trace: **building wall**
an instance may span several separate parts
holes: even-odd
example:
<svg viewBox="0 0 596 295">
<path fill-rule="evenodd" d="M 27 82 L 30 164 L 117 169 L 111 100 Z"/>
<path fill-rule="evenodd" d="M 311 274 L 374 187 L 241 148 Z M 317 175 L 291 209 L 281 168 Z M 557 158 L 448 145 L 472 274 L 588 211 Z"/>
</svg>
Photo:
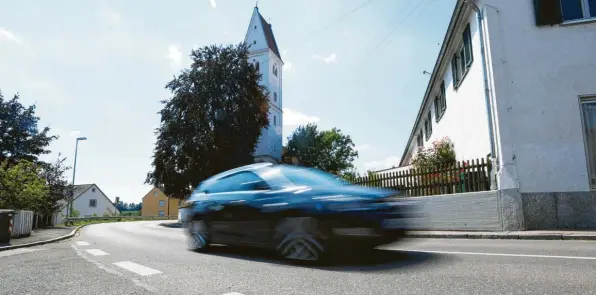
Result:
<svg viewBox="0 0 596 295">
<path fill-rule="evenodd" d="M 455 150 L 458 161 L 485 158 L 490 152 L 490 141 L 483 80 L 480 40 L 475 14 L 468 11 L 455 33 L 457 41 L 452 44 L 445 55 L 449 57 L 446 62 L 440 69 L 442 79 L 437 79 L 432 96 L 425 108 L 422 119 L 416 127 L 416 135 L 422 133 L 424 139 L 424 118 L 429 110 L 432 114 L 432 133 L 429 140 L 423 139 L 425 147 L 432 146 L 432 142 L 443 137 L 449 137 L 454 143 Z M 472 65 L 457 89 L 455 89 L 452 77 L 451 58 L 462 43 L 462 33 L 467 23 L 469 22 L 472 40 L 473 60 Z M 440 84 L 444 80 L 447 107 L 439 122 L 435 121 L 434 97 L 440 90 Z M 415 136 L 407 148 L 407 153 L 402 166 L 409 165 L 413 156 L 417 150 L 417 142 Z"/>
<path fill-rule="evenodd" d="M 485 12 L 489 46 L 490 62 L 497 124 L 498 152 L 503 167 L 499 173 L 500 188 L 519 187 L 520 192 L 552 192 L 585 191 L 590 190 L 579 102 L 579 95 L 596 94 L 596 23 L 536 27 L 532 1 L 506 0 L 485 0 L 481 6 Z"/>
<path fill-rule="evenodd" d="M 261 84 L 265 86 L 269 93 L 269 118 L 270 124 L 268 128 L 264 128 L 254 153 L 257 156 L 270 156 L 276 159 L 280 159 L 282 150 L 283 103 L 282 82 L 282 74 L 283 63 L 268 47 L 266 39 L 257 10 L 255 10 L 249 26 L 245 40 L 250 46 L 249 62 L 259 63 L 259 70 L 262 75 Z M 273 74 L 274 68 L 277 68 L 277 76 Z"/>
<path fill-rule="evenodd" d="M 168 198 L 159 188 L 154 188 L 144 196 L 142 200 L 141 216 L 160 216 L 160 210 L 164 216 L 177 216 L 180 203 L 179 199 L 172 198 Z M 160 204 L 160 200 L 161 201 L 163 205 Z"/>
<path fill-rule="evenodd" d="M 73 208 L 79 212 L 81 217 L 91 217 L 94 213 L 98 216 L 103 216 L 106 212 L 111 215 L 118 212 L 114 204 L 95 186 L 93 186 L 86 191 L 81 195 L 73 201 Z M 91 208 L 90 204 L 90 200 L 96 200 L 96 206 Z M 62 212 L 66 216 L 66 206 Z"/>
</svg>

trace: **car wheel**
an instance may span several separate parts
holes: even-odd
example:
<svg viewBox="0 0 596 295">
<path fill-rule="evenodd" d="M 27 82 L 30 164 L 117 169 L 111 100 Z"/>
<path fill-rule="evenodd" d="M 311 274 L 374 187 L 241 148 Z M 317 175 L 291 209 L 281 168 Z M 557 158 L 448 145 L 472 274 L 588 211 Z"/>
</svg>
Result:
<svg viewBox="0 0 596 295">
<path fill-rule="evenodd" d="M 187 227 L 187 232 L 188 236 L 187 239 L 188 249 L 192 251 L 202 252 L 207 250 L 209 246 L 209 236 L 208 227 L 205 221 L 199 219 L 195 219 L 190 221 Z"/>
<path fill-rule="evenodd" d="M 277 224 L 276 231 L 278 240 L 281 240 L 277 246 L 276 250 L 279 256 L 285 259 L 297 261 L 312 262 L 317 262 L 321 261 L 325 252 L 325 238 L 319 229 L 317 219 L 306 217 L 298 217 L 296 218 L 284 218 Z"/>
</svg>

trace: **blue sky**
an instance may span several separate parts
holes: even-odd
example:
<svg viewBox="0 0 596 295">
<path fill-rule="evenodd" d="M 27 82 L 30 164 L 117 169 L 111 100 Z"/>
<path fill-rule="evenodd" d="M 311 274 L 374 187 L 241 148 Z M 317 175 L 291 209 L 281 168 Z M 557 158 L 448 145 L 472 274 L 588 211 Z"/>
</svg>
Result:
<svg viewBox="0 0 596 295">
<path fill-rule="evenodd" d="M 143 183 L 150 166 L 155 138 L 152 131 L 159 123 L 160 101 L 170 95 L 163 87 L 179 70 L 189 64 L 188 54 L 194 46 L 235 43 L 243 41 L 255 2 L 246 0 L 179 0 L 168 3 L 158 0 L 101 1 L 61 0 L 57 1 L 33 0 L 0 3 L 0 88 L 7 98 L 19 91 L 25 104 L 36 103 L 42 126 L 49 125 L 60 138 L 51 145 L 53 159 L 59 151 L 72 163 L 76 135 L 89 137 L 79 147 L 76 183 L 97 183 L 111 199 L 118 195 L 125 201 L 139 201 L 150 188 Z M 397 165 L 406 143 L 429 77 L 421 72 L 432 69 L 456 0 L 376 0 L 340 21 L 336 19 L 366 1 L 362 0 L 304 0 L 300 1 L 260 0 L 259 10 L 271 24 L 284 60 L 284 139 L 299 124 L 314 121 L 323 129 L 335 127 L 350 135 L 359 149 L 360 156 L 356 163 L 360 170 L 386 168 Z"/>
</svg>

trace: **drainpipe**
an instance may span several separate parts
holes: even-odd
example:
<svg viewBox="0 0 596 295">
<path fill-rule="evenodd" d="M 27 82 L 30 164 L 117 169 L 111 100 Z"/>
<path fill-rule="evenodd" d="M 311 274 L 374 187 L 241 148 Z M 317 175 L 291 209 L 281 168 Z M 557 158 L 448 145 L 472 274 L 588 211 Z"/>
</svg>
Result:
<svg viewBox="0 0 596 295">
<path fill-rule="evenodd" d="M 491 190 L 496 190 L 497 188 L 495 173 L 498 169 L 498 165 L 495 148 L 495 140 L 493 124 L 493 114 L 491 106 L 490 93 L 488 78 L 488 73 L 486 57 L 485 40 L 484 41 L 483 13 L 474 0 L 462 0 L 467 4 L 477 13 L 477 17 L 480 45 L 483 72 L 485 99 L 486 109 L 488 120 L 488 124 L 490 143 L 491 156 L 490 157 L 492 171 L 490 171 L 490 176 Z"/>
</svg>

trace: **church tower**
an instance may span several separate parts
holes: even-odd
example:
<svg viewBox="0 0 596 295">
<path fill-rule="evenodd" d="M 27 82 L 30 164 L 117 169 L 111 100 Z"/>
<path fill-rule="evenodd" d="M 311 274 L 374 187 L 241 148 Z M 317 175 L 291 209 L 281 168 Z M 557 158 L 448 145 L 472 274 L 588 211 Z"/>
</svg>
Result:
<svg viewBox="0 0 596 295">
<path fill-rule="evenodd" d="M 245 42 L 250 46 L 249 53 L 249 62 L 253 63 L 262 75 L 261 84 L 265 86 L 269 93 L 269 126 L 263 130 L 254 153 L 255 158 L 255 162 L 269 162 L 276 163 L 280 161 L 282 149 L 283 104 L 282 85 L 282 71 L 283 63 L 271 26 L 263 17 L 256 6 L 255 6 L 245 38 Z"/>
</svg>

